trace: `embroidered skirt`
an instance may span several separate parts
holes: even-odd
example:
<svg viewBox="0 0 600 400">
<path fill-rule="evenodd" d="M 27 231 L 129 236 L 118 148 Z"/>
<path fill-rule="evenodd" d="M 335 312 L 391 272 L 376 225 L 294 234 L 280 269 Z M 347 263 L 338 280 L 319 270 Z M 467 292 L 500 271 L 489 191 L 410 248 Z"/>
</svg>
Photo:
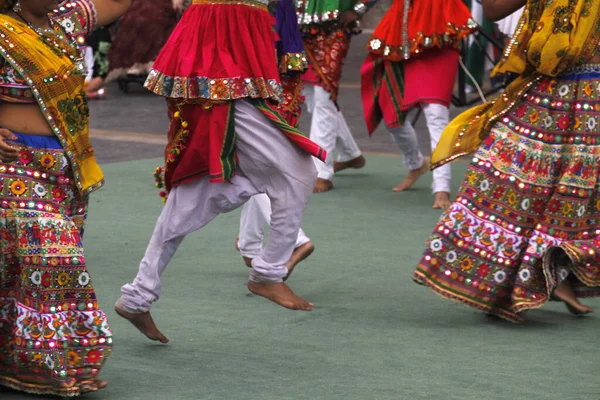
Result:
<svg viewBox="0 0 600 400">
<path fill-rule="evenodd" d="M 474 156 L 455 201 L 441 218 L 428 242 L 425 253 L 414 274 L 414 279 L 448 298 L 512 321 L 521 321 L 520 312 L 541 306 L 549 300 L 552 291 L 563 279 L 569 279 L 577 295 L 583 297 L 600 296 L 600 269 L 595 251 L 599 249 L 600 227 L 600 197 L 598 190 L 600 171 L 600 72 L 586 67 L 555 79 L 546 78 L 533 87 L 494 128 Z"/>
<path fill-rule="evenodd" d="M 112 335 L 104 313 L 100 310 L 85 261 L 81 239 L 87 206 L 87 198 L 80 198 L 68 160 L 58 140 L 53 137 L 19 135 L 20 158 L 12 163 L 0 163 L 0 385 L 31 393 L 64 396 L 78 395 L 80 385 L 96 377 L 111 350 Z"/>
<path fill-rule="evenodd" d="M 202 99 L 214 101 L 226 101 L 244 98 L 256 98 L 281 100 L 281 88 L 275 50 L 274 19 L 263 2 L 258 0 L 243 0 L 239 1 L 227 0 L 194 0 L 186 11 L 157 58 L 146 82 L 145 87 L 156 94 L 170 98 L 191 99 Z"/>
</svg>

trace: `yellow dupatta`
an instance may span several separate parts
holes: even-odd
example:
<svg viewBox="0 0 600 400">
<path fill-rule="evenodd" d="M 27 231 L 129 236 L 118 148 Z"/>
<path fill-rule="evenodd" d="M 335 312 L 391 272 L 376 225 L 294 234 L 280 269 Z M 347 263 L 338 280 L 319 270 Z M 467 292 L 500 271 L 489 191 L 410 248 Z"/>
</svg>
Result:
<svg viewBox="0 0 600 400">
<path fill-rule="evenodd" d="M 474 152 L 489 133 L 494 124 L 507 112 L 512 109 L 529 89 L 544 76 L 557 76 L 569 68 L 585 63 L 594 55 L 600 40 L 600 0 L 554 0 L 550 3 L 546 0 L 529 0 L 516 31 L 501 61 L 494 70 L 494 74 L 510 72 L 519 74 L 518 78 L 510 84 L 499 98 L 468 110 L 453 120 L 443 132 L 441 139 L 433 153 L 431 163 L 433 169 L 457 158 Z"/>
<path fill-rule="evenodd" d="M 54 134 L 58 137 L 71 163 L 76 183 L 80 192 L 86 194 L 102 186 L 104 182 L 103 174 L 96 161 L 89 136 L 89 111 L 84 90 L 84 76 L 76 68 L 75 63 L 55 49 L 51 49 L 34 30 L 25 24 L 6 15 L 0 13 L 0 57 L 4 58 L 25 80 L 30 87 L 34 96 Z"/>
</svg>

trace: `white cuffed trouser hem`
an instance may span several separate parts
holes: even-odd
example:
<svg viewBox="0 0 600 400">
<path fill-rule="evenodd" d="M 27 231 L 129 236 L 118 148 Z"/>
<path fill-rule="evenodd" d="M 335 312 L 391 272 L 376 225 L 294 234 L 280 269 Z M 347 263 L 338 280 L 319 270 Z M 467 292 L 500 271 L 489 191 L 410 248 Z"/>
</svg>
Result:
<svg viewBox="0 0 600 400">
<path fill-rule="evenodd" d="M 329 93 L 323 88 L 319 86 L 307 84 L 304 88 L 303 93 L 305 97 L 308 110 L 312 115 L 310 135 L 310 139 L 327 151 L 327 158 L 325 162 L 315 159 L 315 164 L 319 178 L 327 180 L 332 180 L 334 173 L 334 151 L 338 153 L 337 160 L 343 162 L 352 160 L 360 156 L 361 152 L 342 114 L 337 108 L 331 99 Z"/>
<path fill-rule="evenodd" d="M 265 229 L 271 222 L 271 212 L 272 214 L 271 202 L 266 194 L 259 194 L 254 196 L 244 205 L 240 219 L 240 226 L 238 246 L 241 256 L 253 259 L 259 257 L 261 253 L 265 236 Z M 299 229 L 295 246 L 297 248 L 310 241 L 310 240 L 302 229 Z"/>
<path fill-rule="evenodd" d="M 423 103 L 421 106 L 425 116 L 430 137 L 431 150 L 434 151 L 438 144 L 443 132 L 449 123 L 449 110 L 445 105 L 430 103 Z M 433 180 L 432 189 L 433 193 L 444 192 L 450 193 L 451 189 L 451 168 L 450 164 L 446 164 L 438 168 L 433 171 Z"/>
<path fill-rule="evenodd" d="M 389 129 L 393 140 L 403 156 L 403 163 L 406 168 L 412 171 L 420 169 L 423 165 L 424 157 L 419 148 L 417 134 L 412 125 L 407 119 L 402 125 L 391 129 Z"/>
</svg>

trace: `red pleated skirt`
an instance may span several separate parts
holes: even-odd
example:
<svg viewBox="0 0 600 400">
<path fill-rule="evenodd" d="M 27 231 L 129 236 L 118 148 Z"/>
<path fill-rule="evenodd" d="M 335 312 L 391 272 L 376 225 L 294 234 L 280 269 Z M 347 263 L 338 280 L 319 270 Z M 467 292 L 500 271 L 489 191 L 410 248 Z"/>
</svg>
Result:
<svg viewBox="0 0 600 400">
<path fill-rule="evenodd" d="M 192 4 L 186 11 L 158 57 L 146 82 L 145 86 L 156 94 L 170 98 L 201 99 L 224 101 L 248 97 L 281 100 L 281 88 L 275 50 L 274 19 L 265 6 L 249 1 L 235 2 L 224 0 L 203 4 Z"/>
</svg>

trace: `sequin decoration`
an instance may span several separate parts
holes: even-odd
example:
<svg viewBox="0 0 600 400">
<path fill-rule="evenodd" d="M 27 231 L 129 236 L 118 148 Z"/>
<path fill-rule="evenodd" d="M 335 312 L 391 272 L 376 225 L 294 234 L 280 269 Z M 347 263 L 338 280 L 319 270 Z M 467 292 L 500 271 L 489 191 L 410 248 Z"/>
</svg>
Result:
<svg viewBox="0 0 600 400">
<path fill-rule="evenodd" d="M 269 98 L 280 101 L 282 92 L 281 86 L 279 82 L 273 79 L 267 80 L 263 78 L 220 78 L 198 77 L 191 78 L 185 77 L 170 77 L 165 75 L 152 68 L 144 86 L 155 94 L 169 98 L 198 99 L 203 99 L 217 101 L 221 101 L 234 100 L 247 97 L 254 98 Z"/>
<path fill-rule="evenodd" d="M 391 60 L 396 61 L 405 60 L 422 53 L 426 50 L 436 47 L 441 49 L 448 48 L 453 48 L 458 49 L 462 39 L 477 30 L 478 25 L 471 18 L 466 25 L 458 26 L 452 23 L 448 23 L 446 31 L 428 36 L 419 31 L 415 37 L 408 37 L 408 35 L 402 35 L 406 39 L 402 45 L 394 45 L 386 42 L 384 39 L 373 36 L 370 40 L 367 46 L 370 51 L 376 54 L 381 55 Z"/>
<path fill-rule="evenodd" d="M 426 251 L 414 275 L 416 281 L 426 285 L 446 297 L 512 321 L 521 321 L 521 311 L 543 306 L 558 283 L 570 275 L 576 290 L 600 287 L 600 270 L 591 271 L 583 265 L 571 264 L 566 272 L 559 271 L 558 265 L 544 262 L 544 256 L 549 248 L 598 238 L 600 234 L 600 198 L 596 189 L 600 178 L 600 144 L 596 127 L 600 116 L 600 74 L 573 74 L 554 79 L 544 78 L 535 83 L 510 110 L 500 118 L 473 158 L 455 202 L 440 220 L 428 242 Z"/>
<path fill-rule="evenodd" d="M 81 197 L 75 184 L 71 168 L 64 151 L 21 147 L 18 160 L 10 164 L 0 162 L 0 384 L 32 393 L 63 396 L 77 396 L 81 384 L 97 377 L 101 367 L 110 354 L 112 346 L 112 334 L 106 320 L 106 315 L 100 310 L 85 261 L 81 239 L 87 211 L 87 197 Z"/>
</svg>

